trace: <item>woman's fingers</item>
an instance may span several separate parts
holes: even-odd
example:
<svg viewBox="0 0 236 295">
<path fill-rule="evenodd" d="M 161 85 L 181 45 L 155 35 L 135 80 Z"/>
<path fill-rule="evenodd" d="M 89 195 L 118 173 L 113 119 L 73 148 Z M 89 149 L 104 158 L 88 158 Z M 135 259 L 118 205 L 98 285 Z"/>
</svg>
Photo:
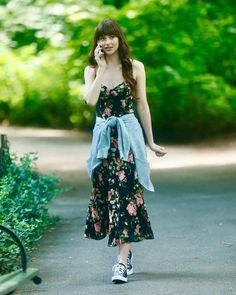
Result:
<svg viewBox="0 0 236 295">
<path fill-rule="evenodd" d="M 167 153 L 163 153 L 158 152 L 154 153 L 157 154 L 155 155 L 161 157 L 165 155 Z"/>
<path fill-rule="evenodd" d="M 99 53 L 102 52 L 102 49 L 100 45 L 98 44 L 96 48 L 95 49 L 95 53 Z"/>
<path fill-rule="evenodd" d="M 101 58 L 104 54 L 99 44 L 95 49 L 94 53 L 95 59 L 96 57 Z"/>
<path fill-rule="evenodd" d="M 167 152 L 166 152 L 164 147 L 159 147 L 159 150 L 155 152 L 156 156 L 160 156 L 160 157 L 164 156 Z"/>
</svg>

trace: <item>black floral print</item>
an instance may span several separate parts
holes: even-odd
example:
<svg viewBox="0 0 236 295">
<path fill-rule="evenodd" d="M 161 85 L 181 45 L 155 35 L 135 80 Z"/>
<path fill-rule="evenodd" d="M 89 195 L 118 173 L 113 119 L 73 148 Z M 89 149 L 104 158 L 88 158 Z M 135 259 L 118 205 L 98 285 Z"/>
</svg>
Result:
<svg viewBox="0 0 236 295">
<path fill-rule="evenodd" d="M 93 171 L 92 182 L 93 187 L 89 202 L 84 235 L 87 238 L 95 239 L 99 240 L 105 238 L 108 234 L 108 246 L 116 246 L 123 243 L 136 242 L 146 239 L 153 239 L 154 237 L 143 196 L 143 186 L 139 183 L 132 150 L 129 151 L 128 161 L 124 161 L 120 159 L 118 145 L 118 140 L 117 127 L 111 128 L 111 143 L 107 159 L 103 159 L 101 164 Z M 130 93 L 130 87 L 126 82 L 122 82 L 110 91 L 104 84 L 101 88 L 100 96 L 96 108 L 97 116 L 104 118 L 111 116 L 121 116 L 125 114 L 134 112 L 133 105 L 133 99 Z"/>
<path fill-rule="evenodd" d="M 119 117 L 129 113 L 133 113 L 134 112 L 133 105 L 133 99 L 131 94 L 131 90 L 128 84 L 124 81 L 112 89 L 108 90 L 110 89 L 104 85 L 102 85 L 99 99 L 96 105 L 96 110 L 97 116 L 107 119 L 111 115 Z"/>
</svg>

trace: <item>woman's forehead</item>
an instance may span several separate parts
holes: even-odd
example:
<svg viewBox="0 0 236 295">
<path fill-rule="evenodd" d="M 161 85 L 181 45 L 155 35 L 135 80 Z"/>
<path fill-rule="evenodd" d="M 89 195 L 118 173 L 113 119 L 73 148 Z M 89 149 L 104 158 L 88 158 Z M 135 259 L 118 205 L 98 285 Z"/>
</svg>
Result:
<svg viewBox="0 0 236 295">
<path fill-rule="evenodd" d="M 115 29 L 111 27 L 106 27 L 104 26 L 103 28 L 99 28 L 98 32 L 97 30 L 97 35 L 98 37 L 105 36 L 116 35 L 117 37 L 117 33 Z"/>
<path fill-rule="evenodd" d="M 101 34 L 100 33 L 99 38 L 102 37 L 106 37 L 115 36 L 115 34 L 111 33 L 107 33 L 105 34 Z"/>
</svg>

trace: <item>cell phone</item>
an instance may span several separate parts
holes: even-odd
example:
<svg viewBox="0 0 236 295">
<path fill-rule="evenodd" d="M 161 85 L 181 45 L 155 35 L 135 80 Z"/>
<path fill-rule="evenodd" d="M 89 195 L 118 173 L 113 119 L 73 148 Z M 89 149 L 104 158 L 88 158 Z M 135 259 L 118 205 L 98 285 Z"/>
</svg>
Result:
<svg viewBox="0 0 236 295">
<path fill-rule="evenodd" d="M 97 44 L 100 48 L 103 52 L 101 45 L 99 43 L 98 42 Z"/>
</svg>

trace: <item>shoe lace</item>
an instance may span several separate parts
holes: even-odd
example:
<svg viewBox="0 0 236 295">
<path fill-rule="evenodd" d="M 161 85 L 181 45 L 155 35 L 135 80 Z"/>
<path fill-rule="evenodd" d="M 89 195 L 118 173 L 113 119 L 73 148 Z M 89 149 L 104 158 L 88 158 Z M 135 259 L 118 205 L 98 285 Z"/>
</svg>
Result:
<svg viewBox="0 0 236 295">
<path fill-rule="evenodd" d="M 114 265 L 112 269 L 116 274 L 123 274 L 125 270 L 125 266 L 119 263 L 118 263 Z"/>
</svg>

